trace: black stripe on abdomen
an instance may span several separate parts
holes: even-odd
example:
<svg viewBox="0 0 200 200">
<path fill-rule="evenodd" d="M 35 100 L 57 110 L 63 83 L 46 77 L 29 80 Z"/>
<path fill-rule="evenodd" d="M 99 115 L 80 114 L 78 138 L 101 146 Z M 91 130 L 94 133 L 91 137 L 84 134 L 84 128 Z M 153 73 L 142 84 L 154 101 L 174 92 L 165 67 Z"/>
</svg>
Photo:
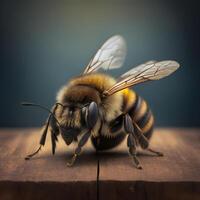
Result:
<svg viewBox="0 0 200 200">
<path fill-rule="evenodd" d="M 152 114 L 150 109 L 148 108 L 150 107 L 148 107 L 145 113 L 137 122 L 137 124 L 141 129 L 145 127 L 145 126 L 148 122 Z"/>
<path fill-rule="evenodd" d="M 142 102 L 142 98 L 140 96 L 136 95 L 136 101 L 134 102 L 133 103 L 132 107 L 130 108 L 128 112 L 132 119 L 133 119 L 135 115 L 139 110 Z"/>
<path fill-rule="evenodd" d="M 94 147 L 100 151 L 105 150 L 111 149 L 115 147 L 121 143 L 124 139 L 126 136 L 126 134 L 124 133 L 120 133 L 118 134 L 114 137 L 108 137 L 101 135 L 100 135 L 97 140 L 97 137 L 93 137 L 92 135 L 91 140 L 91 141 Z M 99 143 L 97 143 L 97 141 L 99 138 Z"/>
</svg>

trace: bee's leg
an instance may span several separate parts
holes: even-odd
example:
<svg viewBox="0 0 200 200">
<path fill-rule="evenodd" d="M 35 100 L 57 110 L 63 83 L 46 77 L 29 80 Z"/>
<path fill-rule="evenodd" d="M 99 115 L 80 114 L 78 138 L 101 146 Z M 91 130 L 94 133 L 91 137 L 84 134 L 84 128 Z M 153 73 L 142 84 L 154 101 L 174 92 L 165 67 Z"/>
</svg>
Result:
<svg viewBox="0 0 200 200">
<path fill-rule="evenodd" d="M 165 155 L 161 152 L 154 150 L 151 148 L 149 148 L 149 142 L 147 138 L 146 138 L 142 132 L 142 131 L 137 124 L 133 121 L 134 126 L 135 130 L 135 134 L 141 147 L 146 150 L 157 155 L 157 156 L 161 156 Z"/>
<path fill-rule="evenodd" d="M 137 169 L 142 169 L 142 165 L 141 167 L 139 160 L 138 161 L 137 156 L 136 143 L 135 139 L 131 133 L 128 135 L 127 141 L 127 145 L 129 148 L 129 152 L 133 159 L 133 161 Z"/>
<path fill-rule="evenodd" d="M 158 156 L 163 156 L 165 155 L 161 152 L 154 150 L 150 148 L 147 148 L 147 152 L 148 151 L 157 155 Z"/>
<path fill-rule="evenodd" d="M 141 167 L 139 160 L 137 158 L 137 153 L 136 146 L 137 146 L 136 142 L 136 138 L 134 134 L 134 127 L 132 121 L 132 120 L 128 114 L 127 113 L 124 117 L 124 124 L 123 122 L 125 132 L 128 133 L 127 144 L 127 145 L 129 148 L 129 152 L 133 159 L 134 163 L 135 164 L 137 169 L 142 169 L 142 165 Z"/>
<path fill-rule="evenodd" d="M 28 160 L 37 154 L 41 150 L 42 146 L 44 146 L 46 141 L 47 131 L 48 133 L 49 124 L 51 127 L 51 131 L 53 135 L 53 133 L 56 134 L 60 133 L 58 132 L 59 130 L 56 123 L 55 118 L 51 115 L 53 114 L 50 114 L 47 120 L 47 122 L 43 131 L 42 135 L 40 139 L 40 145 L 36 151 L 31 154 L 27 155 L 25 158 L 25 160 Z M 54 142 L 52 138 L 52 152 L 55 152 L 55 140 Z M 56 104 L 53 108 L 53 112 L 52 113 L 54 114 L 56 110 L 57 106 Z M 54 136 L 54 139 L 58 138 Z"/>
<path fill-rule="evenodd" d="M 68 166 L 72 166 L 76 160 L 76 159 L 80 154 L 83 146 L 85 145 L 89 138 L 90 137 L 92 128 L 94 127 L 99 117 L 99 111 L 96 103 L 95 102 L 91 102 L 88 107 L 84 107 L 82 111 L 84 116 L 87 128 L 88 129 L 86 133 L 84 133 L 82 137 L 78 143 L 78 145 L 70 162 L 67 163 Z"/>
<path fill-rule="evenodd" d="M 26 156 L 25 159 L 26 160 L 28 160 L 38 153 L 41 149 L 42 145 L 40 145 L 38 149 L 33 153 Z"/>
<path fill-rule="evenodd" d="M 58 140 L 57 136 L 59 135 L 59 129 L 52 129 L 51 127 L 50 133 L 51 131 L 51 136 L 52 150 L 52 154 L 54 155 L 55 154 L 56 144 L 56 143 Z"/>
<path fill-rule="evenodd" d="M 110 130 L 110 132 L 114 134 L 115 133 L 119 132 L 124 131 L 128 134 L 127 143 L 128 149 L 129 147 L 129 152 L 133 160 L 133 162 L 137 169 L 142 169 L 142 166 L 141 166 L 139 161 L 137 157 L 136 142 L 136 138 L 134 134 L 134 129 L 131 118 L 130 118 L 128 114 L 121 114 L 114 120 L 109 124 Z"/>
<path fill-rule="evenodd" d="M 91 132 L 89 131 L 85 133 L 84 134 L 78 143 L 78 145 L 76 149 L 75 150 L 74 154 L 72 158 L 67 164 L 67 166 L 71 167 L 74 163 L 79 155 L 81 154 L 82 148 L 86 143 L 88 140 L 91 134 Z"/>
<path fill-rule="evenodd" d="M 47 134 L 50 121 L 50 117 L 52 116 L 49 116 L 46 124 L 41 137 L 40 140 L 40 145 L 38 149 L 34 152 L 33 153 L 26 156 L 25 159 L 26 160 L 28 160 L 34 156 L 38 153 L 39 153 L 40 149 L 41 151 L 42 146 L 46 145 L 45 144 Z"/>
<path fill-rule="evenodd" d="M 51 117 L 50 120 L 50 126 L 51 138 L 52 148 L 52 152 L 53 156 L 55 154 L 56 144 L 56 143 L 58 140 L 57 136 L 58 136 L 60 132 L 59 133 L 59 128 L 57 124 L 56 119 L 53 117 Z M 55 113 L 55 110 L 54 111 Z"/>
</svg>

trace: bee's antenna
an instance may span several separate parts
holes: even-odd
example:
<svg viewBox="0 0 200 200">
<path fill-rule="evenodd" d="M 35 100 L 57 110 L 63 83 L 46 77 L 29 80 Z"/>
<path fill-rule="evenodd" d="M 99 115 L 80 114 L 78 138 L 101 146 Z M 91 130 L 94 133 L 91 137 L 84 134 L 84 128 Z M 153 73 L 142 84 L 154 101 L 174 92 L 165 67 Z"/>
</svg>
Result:
<svg viewBox="0 0 200 200">
<path fill-rule="evenodd" d="M 28 102 L 21 102 L 21 105 L 24 106 L 31 106 L 38 107 L 42 109 L 47 111 L 48 112 L 54 117 L 60 127 L 60 124 L 56 117 L 52 111 L 46 107 L 39 104 Z M 57 102 L 55 105 L 59 105 L 63 107 L 64 107 L 62 104 Z"/>
</svg>

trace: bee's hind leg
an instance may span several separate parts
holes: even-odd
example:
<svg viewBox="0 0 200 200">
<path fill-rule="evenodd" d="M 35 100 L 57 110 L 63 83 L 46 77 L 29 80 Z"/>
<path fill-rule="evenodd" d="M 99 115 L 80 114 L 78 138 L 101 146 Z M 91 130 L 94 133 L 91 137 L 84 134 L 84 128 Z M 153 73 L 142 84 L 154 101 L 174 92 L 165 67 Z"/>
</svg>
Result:
<svg viewBox="0 0 200 200">
<path fill-rule="evenodd" d="M 152 153 L 158 156 L 164 156 L 164 154 L 163 153 L 153 149 L 149 147 L 149 142 L 148 140 L 142 132 L 142 131 L 137 124 L 133 121 L 134 126 L 135 130 L 135 134 L 137 138 L 139 143 L 142 148 L 143 149 Z"/>
<path fill-rule="evenodd" d="M 146 150 L 157 155 L 158 156 L 163 156 L 165 155 L 161 152 L 154 150 L 151 148 L 147 148 Z"/>
<path fill-rule="evenodd" d="M 73 165 L 79 155 L 81 154 L 82 148 L 85 145 L 89 138 L 91 134 L 91 132 L 97 121 L 99 116 L 99 113 L 97 105 L 95 102 L 91 102 L 89 106 L 88 107 L 84 109 L 85 116 L 87 129 L 85 133 L 83 133 L 83 135 L 78 143 L 78 145 L 71 160 L 67 163 L 67 167 L 68 165 L 69 167 Z M 87 113 L 86 111 L 87 108 Z"/>
</svg>

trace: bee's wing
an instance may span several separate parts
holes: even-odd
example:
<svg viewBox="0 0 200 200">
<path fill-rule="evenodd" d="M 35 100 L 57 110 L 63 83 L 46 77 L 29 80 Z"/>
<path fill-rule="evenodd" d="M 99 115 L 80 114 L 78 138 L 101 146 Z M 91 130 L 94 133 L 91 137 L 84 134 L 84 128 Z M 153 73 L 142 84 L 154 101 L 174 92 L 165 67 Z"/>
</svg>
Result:
<svg viewBox="0 0 200 200">
<path fill-rule="evenodd" d="M 123 37 L 119 35 L 115 35 L 107 40 L 101 47 L 90 61 L 84 72 L 84 74 L 86 74 L 99 70 L 100 68 L 105 70 L 110 69 L 118 68 L 121 67 L 124 61 L 126 54 L 126 43 Z"/>
<path fill-rule="evenodd" d="M 158 61 L 153 60 L 149 60 L 151 61 L 148 61 L 133 68 L 127 72 L 121 75 L 120 78 L 121 79 L 123 77 L 129 76 L 130 74 L 135 73 L 136 68 L 142 68 L 146 66 L 147 65 L 156 63 Z"/>
<path fill-rule="evenodd" d="M 175 61 L 169 60 L 165 60 L 167 61 L 162 61 L 158 62 L 154 61 L 150 61 L 146 63 L 140 65 L 130 70 L 124 74 L 118 79 L 116 84 L 115 84 L 109 89 L 105 91 L 104 92 L 105 95 L 111 95 L 119 91 L 132 86 L 139 83 L 151 80 L 157 80 L 165 77 L 169 75 L 178 69 L 180 65 Z"/>
</svg>

